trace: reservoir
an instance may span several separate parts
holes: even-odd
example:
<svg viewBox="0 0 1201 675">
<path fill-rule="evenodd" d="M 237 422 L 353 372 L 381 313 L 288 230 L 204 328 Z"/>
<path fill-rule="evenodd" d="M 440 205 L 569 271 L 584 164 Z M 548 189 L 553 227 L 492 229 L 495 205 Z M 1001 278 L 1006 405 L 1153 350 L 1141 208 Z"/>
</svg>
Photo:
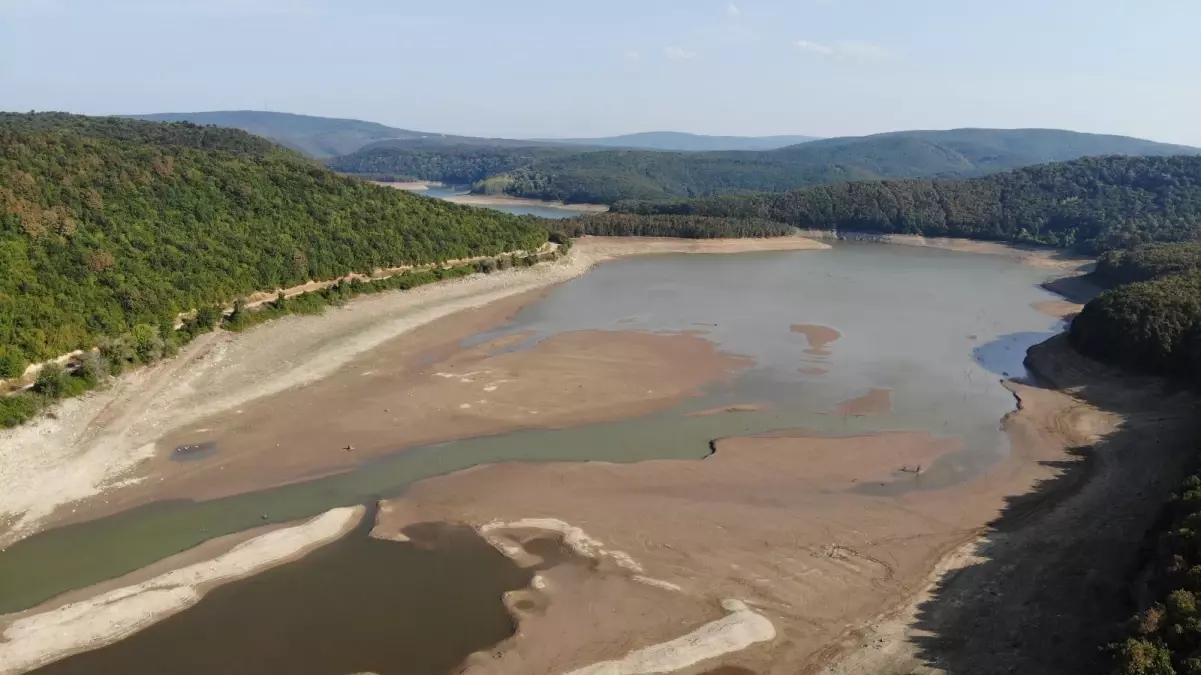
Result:
<svg viewBox="0 0 1201 675">
<path fill-rule="evenodd" d="M 1053 296 L 1039 287 L 1052 274 L 1009 258 L 867 243 L 836 243 L 831 251 L 633 257 L 601 265 L 522 309 L 509 322 L 463 341 L 462 347 L 496 343 L 501 350 L 527 350 L 554 336 L 580 331 L 692 334 L 749 360 L 730 378 L 664 411 L 568 428 L 545 428 L 397 449 L 391 456 L 363 461 L 356 470 L 210 501 L 165 501 L 93 521 L 47 531 L 12 546 L 0 557 L 0 612 L 14 611 L 136 569 L 215 537 L 401 494 L 418 480 L 494 461 L 600 461 L 628 463 L 653 459 L 700 461 L 711 454 L 716 439 L 789 430 L 836 436 L 901 430 L 923 431 L 957 440 L 962 448 L 923 470 L 922 481 L 905 476 L 856 488 L 872 495 L 936 490 L 976 478 L 1009 455 L 1001 419 L 1014 409 L 1013 396 L 999 384 L 1005 377 L 1022 378 L 1025 350 L 1061 329 L 1060 322 L 1032 308 Z M 132 640 L 61 662 L 44 672 L 164 672 L 160 663 L 143 671 L 128 670 L 135 643 L 138 653 L 175 652 L 187 637 L 225 643 L 235 632 L 249 630 L 217 617 L 250 614 L 263 626 L 287 626 L 269 607 L 289 607 L 283 597 L 340 569 L 362 570 L 367 581 L 420 575 L 422 569 L 454 569 L 446 578 L 477 578 L 478 588 L 458 600 L 464 611 L 446 620 L 465 622 L 463 640 L 430 657 L 430 668 L 419 672 L 450 672 L 444 664 L 504 638 L 511 629 L 496 598 L 505 590 L 524 586 L 527 574 L 486 555 L 466 535 L 445 534 L 432 560 L 420 548 L 364 539 L 360 532 L 294 563 L 216 590 L 195 608 L 148 629 Z M 330 601 L 326 614 L 361 637 L 388 611 L 404 614 L 404 594 L 420 591 L 398 586 L 391 595 L 348 589 L 349 603 Z M 338 657 L 320 664 L 348 673 L 384 667 Z M 298 636 L 329 629 L 318 624 L 294 627 Z M 428 584 L 428 593 L 450 594 L 455 585 Z M 697 412 L 739 407 L 742 412 L 696 416 Z M 221 461 L 220 449 L 188 463 Z M 394 663 L 404 655 L 382 654 L 378 663 Z M 280 661 L 290 672 L 318 672 Z M 199 435 L 186 443 L 199 447 L 210 440 Z M 220 415 L 205 427 L 221 427 Z"/>
</svg>

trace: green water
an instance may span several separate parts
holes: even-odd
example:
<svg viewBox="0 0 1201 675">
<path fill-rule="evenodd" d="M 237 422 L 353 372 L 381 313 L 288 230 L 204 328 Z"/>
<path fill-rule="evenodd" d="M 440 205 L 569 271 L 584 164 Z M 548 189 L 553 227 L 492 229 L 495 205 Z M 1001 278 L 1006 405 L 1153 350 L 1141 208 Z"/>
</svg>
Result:
<svg viewBox="0 0 1201 675">
<path fill-rule="evenodd" d="M 65 591 L 117 576 L 210 539 L 267 523 L 296 520 L 334 508 L 399 495 L 414 481 L 484 463 L 500 461 L 636 461 L 654 458 L 697 460 L 709 454 L 711 441 L 725 436 L 801 427 L 830 435 L 901 429 L 925 430 L 962 439 L 965 447 L 925 473 L 920 489 L 935 489 L 973 477 L 1006 457 L 1008 445 L 998 423 L 1013 407 L 1013 398 L 998 382 L 1003 375 L 1021 376 L 1025 348 L 1058 330 L 1058 322 L 1033 310 L 1030 304 L 1053 297 L 1038 287 L 1048 274 L 1002 258 L 887 245 L 844 244 L 831 251 L 712 256 L 662 256 L 609 263 L 557 289 L 498 330 L 472 339 L 479 342 L 507 332 L 533 331 L 525 346 L 550 334 L 580 329 L 677 331 L 697 330 L 726 350 L 752 357 L 757 364 L 737 378 L 673 410 L 630 420 L 567 429 L 527 431 L 406 450 L 344 474 L 208 502 L 165 502 L 31 537 L 0 553 L 0 613 L 24 609 Z M 849 418 L 824 412 L 875 387 L 892 389 L 893 412 L 875 417 Z M 792 324 L 821 324 L 842 332 L 825 357 L 808 354 L 805 339 L 789 329 Z M 764 411 L 705 417 L 683 417 L 686 411 L 747 402 L 770 404 Z M 919 488 L 910 479 L 858 488 L 889 493 Z M 827 368 L 826 376 L 802 375 L 799 368 Z"/>
<path fill-rule="evenodd" d="M 199 604 L 111 646 L 71 657 L 35 671 L 43 675 L 129 675 L 135 673 L 183 675 L 255 675 L 281 673 L 292 675 L 343 675 L 368 671 L 382 675 L 439 675 L 450 672 L 464 657 L 510 637 L 515 626 L 502 601 L 503 593 L 527 587 L 538 568 L 521 570 L 468 527 L 425 524 L 405 528 L 410 544 L 368 538 L 366 525 L 348 537 L 312 553 L 301 560 L 213 590 Z"/>
</svg>

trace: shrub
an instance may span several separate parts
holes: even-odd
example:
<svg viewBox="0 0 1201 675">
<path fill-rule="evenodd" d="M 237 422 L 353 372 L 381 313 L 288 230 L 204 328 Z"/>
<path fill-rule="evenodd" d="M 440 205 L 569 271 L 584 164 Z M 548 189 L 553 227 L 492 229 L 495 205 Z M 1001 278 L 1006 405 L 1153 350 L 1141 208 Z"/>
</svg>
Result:
<svg viewBox="0 0 1201 675">
<path fill-rule="evenodd" d="M 20 354 L 5 347 L 0 344 L 0 379 L 10 379 L 20 377 L 24 372 L 28 364 Z"/>
<path fill-rule="evenodd" d="M 67 380 L 69 376 L 63 366 L 55 362 L 50 362 L 41 368 L 34 385 L 33 390 L 50 399 L 58 399 L 65 396 L 70 387 Z"/>
<path fill-rule="evenodd" d="M 0 397 L 0 428 L 15 427 L 31 419 L 36 415 L 40 408 L 39 402 L 37 398 L 28 394 L 19 394 L 15 395 Z"/>
</svg>

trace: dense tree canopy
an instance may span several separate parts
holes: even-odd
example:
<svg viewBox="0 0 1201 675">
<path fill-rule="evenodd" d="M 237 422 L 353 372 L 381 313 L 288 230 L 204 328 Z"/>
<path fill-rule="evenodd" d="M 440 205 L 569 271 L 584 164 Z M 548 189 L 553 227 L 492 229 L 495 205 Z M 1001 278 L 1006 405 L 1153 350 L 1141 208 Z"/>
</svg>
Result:
<svg viewBox="0 0 1201 675">
<path fill-rule="evenodd" d="M 472 185 L 494 175 L 510 171 L 543 158 L 582 152 L 579 148 L 568 149 L 543 147 L 502 147 L 464 144 L 451 146 L 421 142 L 388 141 L 370 145 L 351 154 L 326 161 L 329 168 L 339 172 L 373 176 L 385 175 L 440 182 L 455 185 Z"/>
<path fill-rule="evenodd" d="M 1106 157 L 1030 167 L 977 179 L 946 181 L 919 180 L 846 183 L 771 194 L 733 195 L 675 202 L 622 202 L 614 210 L 643 214 L 681 214 L 774 220 L 804 229 L 845 230 L 961 237 L 1045 244 L 1091 252 L 1132 247 L 1141 243 L 1185 241 L 1201 238 L 1201 157 Z"/>
<path fill-rule="evenodd" d="M 1010 130 L 964 129 L 948 131 L 909 131 L 871 136 L 825 139 L 768 151 L 668 152 L 646 150 L 565 148 L 522 142 L 434 137 L 418 140 L 384 141 L 349 157 L 332 160 L 331 167 L 350 173 L 407 175 L 426 180 L 476 178 L 475 191 L 552 200 L 612 204 L 626 199 L 655 201 L 761 191 L 781 191 L 816 185 L 862 180 L 973 177 L 1029 165 L 1101 155 L 1155 155 L 1198 154 L 1197 149 L 1125 137 L 1085 134 L 1056 130 Z M 473 145 L 469 151 L 458 146 Z"/>
<path fill-rule="evenodd" d="M 1107 287 L 1152 280 L 1156 278 L 1169 275 L 1201 271 L 1201 242 L 1192 244 L 1162 244 L 1142 246 L 1134 249 L 1108 251 L 1099 258 L 1096 268 L 1092 275 L 1092 280 L 1101 285 Z"/>
<path fill-rule="evenodd" d="M 186 122 L 177 122 L 166 124 L 119 117 L 98 117 L 75 115 L 64 113 L 0 113 L 0 131 L 17 132 L 64 132 L 95 138 L 152 145 L 182 147 L 204 150 L 218 150 L 246 156 L 287 158 L 302 160 L 301 156 L 266 139 L 237 129 L 198 125 Z"/>
<path fill-rule="evenodd" d="M 603 236 L 652 236 L 656 237 L 705 238 L 771 237 L 791 235 L 795 232 L 795 228 L 781 223 L 759 219 L 718 218 L 700 216 L 676 215 L 643 216 L 621 213 L 606 213 L 566 219 L 555 223 L 552 227 L 570 237 L 586 235 Z"/>
<path fill-rule="evenodd" d="M 0 129 L 0 287 L 0 359 L 36 361 L 95 344 L 101 336 L 122 334 L 137 325 L 169 326 L 178 313 L 214 303 L 226 304 L 253 292 L 375 269 L 536 248 L 546 240 L 546 230 L 537 219 L 456 205 L 372 185 L 269 152 L 260 157 L 179 146 L 97 138 L 76 133 L 73 119 L 63 132 L 31 132 Z M 171 124 L 160 134 L 209 130 Z"/>
</svg>

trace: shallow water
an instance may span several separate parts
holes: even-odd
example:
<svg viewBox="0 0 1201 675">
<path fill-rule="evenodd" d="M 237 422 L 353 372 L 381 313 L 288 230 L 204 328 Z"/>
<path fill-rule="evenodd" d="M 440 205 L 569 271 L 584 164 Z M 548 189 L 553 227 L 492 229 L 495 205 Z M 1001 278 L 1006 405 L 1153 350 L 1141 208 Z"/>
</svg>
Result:
<svg viewBox="0 0 1201 675">
<path fill-rule="evenodd" d="M 520 349 L 559 332 L 589 329 L 700 332 L 727 351 L 752 357 L 756 364 L 734 380 L 668 411 L 635 419 L 563 429 L 525 431 L 406 450 L 340 475 L 204 503 L 162 502 L 103 519 L 50 531 L 19 543 L 0 555 L 0 612 L 26 608 L 62 592 L 123 574 L 216 536 L 311 516 L 333 507 L 363 503 L 400 494 L 414 481 L 483 463 L 508 460 L 635 461 L 653 458 L 699 459 L 710 453 L 712 441 L 721 437 L 800 427 L 832 435 L 903 429 L 924 430 L 961 439 L 965 448 L 926 471 L 919 486 L 910 475 L 858 489 L 885 492 L 940 488 L 973 477 L 1002 460 L 1010 449 L 999 422 L 1015 405 L 999 378 L 1022 375 L 1025 349 L 1056 331 L 1059 322 L 1034 310 L 1031 304 L 1054 297 L 1037 286 L 1050 274 L 1000 257 L 874 244 L 838 244 L 832 251 L 763 253 L 726 256 L 657 256 L 612 262 L 553 290 L 545 299 L 526 308 L 505 326 L 468 340 L 475 344 L 514 332 L 530 332 Z M 836 415 L 826 412 L 875 388 L 891 389 L 892 412 L 870 417 Z M 792 325 L 833 327 L 840 335 L 817 354 Z M 686 412 L 744 403 L 766 403 L 764 410 L 707 416 L 685 416 Z M 828 371 L 820 376 L 802 373 L 814 367 Z"/>
<path fill-rule="evenodd" d="M 560 219 L 569 218 L 581 215 L 581 211 L 550 206 L 535 204 L 505 204 L 501 205 L 476 205 L 478 206 L 517 215 L 531 215 L 551 219 Z M 469 194 L 468 190 L 452 187 L 430 187 L 417 193 L 439 199 L 446 199 L 451 197 Z"/>
<path fill-rule="evenodd" d="M 295 562 L 213 590 L 195 606 L 107 648 L 80 654 L 35 671 L 43 675 L 127 675 L 135 673 L 185 675 L 259 675 L 270 673 L 297 675 L 345 675 L 367 671 L 381 675 L 441 675 L 450 671 L 467 655 L 510 637 L 515 626 L 502 601 L 503 593 L 528 586 L 536 569 L 520 569 L 468 527 L 426 524 L 405 528 L 412 544 L 377 540 L 368 537 L 369 524 L 345 538 Z M 551 542 L 538 550 L 554 550 L 558 542 Z"/>
</svg>

